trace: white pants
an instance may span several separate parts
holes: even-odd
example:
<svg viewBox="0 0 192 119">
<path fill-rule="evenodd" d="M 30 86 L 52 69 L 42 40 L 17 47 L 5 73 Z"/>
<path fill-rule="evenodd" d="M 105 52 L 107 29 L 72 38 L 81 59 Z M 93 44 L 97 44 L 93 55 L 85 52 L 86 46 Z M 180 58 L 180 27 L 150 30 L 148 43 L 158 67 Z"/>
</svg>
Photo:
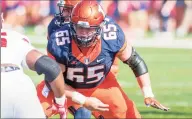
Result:
<svg viewBox="0 0 192 119">
<path fill-rule="evenodd" d="M 37 96 L 36 88 L 35 87 L 31 79 L 20 70 L 16 70 L 18 71 L 5 72 L 1 72 L 1 118 L 45 118 L 45 115 L 43 109 Z"/>
</svg>

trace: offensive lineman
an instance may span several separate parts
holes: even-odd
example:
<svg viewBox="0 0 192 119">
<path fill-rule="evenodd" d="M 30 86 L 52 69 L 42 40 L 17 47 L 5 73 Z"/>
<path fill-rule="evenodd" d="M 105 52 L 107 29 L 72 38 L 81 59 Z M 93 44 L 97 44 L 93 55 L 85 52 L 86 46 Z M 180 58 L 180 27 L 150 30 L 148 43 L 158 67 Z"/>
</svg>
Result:
<svg viewBox="0 0 192 119">
<path fill-rule="evenodd" d="M 109 112 L 98 112 L 105 118 L 141 118 L 141 117 L 135 106 L 134 102 L 128 98 L 119 85 L 114 75 L 110 71 L 110 69 L 116 56 L 126 64 L 130 66 L 134 73 L 137 79 L 139 85 L 144 95 L 144 100 L 145 104 L 153 107 L 159 109 L 166 111 L 170 109 L 161 104 L 155 99 L 151 88 L 149 75 L 147 67 L 144 61 L 135 50 L 124 38 L 124 34 L 121 29 L 117 28 L 120 27 L 109 23 L 108 19 L 104 19 L 105 15 L 101 7 L 98 3 L 91 1 L 83 1 L 78 3 L 73 10 L 71 20 L 72 18 L 72 27 L 65 26 L 60 29 L 55 31 L 51 36 L 48 42 L 48 51 L 55 57 L 56 61 L 62 65 L 66 69 L 64 73 L 66 83 L 76 89 L 80 93 L 84 94 L 86 96 L 91 96 L 96 97 L 105 103 L 109 104 Z M 103 34 L 100 34 L 102 30 Z M 93 112 L 93 113 L 95 117 L 95 112 Z"/>
</svg>

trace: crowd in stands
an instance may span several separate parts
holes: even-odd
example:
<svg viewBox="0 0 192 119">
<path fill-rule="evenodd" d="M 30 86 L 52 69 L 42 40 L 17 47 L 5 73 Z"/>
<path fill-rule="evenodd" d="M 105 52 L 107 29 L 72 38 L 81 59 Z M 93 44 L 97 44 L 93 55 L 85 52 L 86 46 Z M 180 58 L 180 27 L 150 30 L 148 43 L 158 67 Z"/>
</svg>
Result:
<svg viewBox="0 0 192 119">
<path fill-rule="evenodd" d="M 136 0 L 132 0 L 134 1 L 128 0 L 98 0 L 104 9 L 108 16 L 110 16 L 115 19 L 120 26 L 126 31 L 131 31 L 137 33 L 144 34 L 147 32 L 155 33 L 160 32 L 168 32 L 173 33 L 179 36 L 184 36 L 188 34 L 192 33 L 192 1 L 190 0 L 140 0 L 142 1 Z M 25 32 L 25 27 L 33 27 L 36 33 L 46 32 L 46 28 L 48 24 L 58 10 L 57 5 L 56 7 L 57 0 L 43 1 L 29 1 L 23 0 L 17 1 L 2 1 L 1 5 L 2 11 L 4 14 L 5 23 L 4 26 L 10 28 L 14 28 Z"/>
</svg>

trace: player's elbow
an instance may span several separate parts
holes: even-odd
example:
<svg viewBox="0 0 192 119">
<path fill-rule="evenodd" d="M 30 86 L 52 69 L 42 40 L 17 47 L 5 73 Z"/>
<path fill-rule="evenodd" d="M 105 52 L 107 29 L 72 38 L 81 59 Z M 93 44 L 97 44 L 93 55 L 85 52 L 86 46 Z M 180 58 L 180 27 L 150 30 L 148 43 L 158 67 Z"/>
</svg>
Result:
<svg viewBox="0 0 192 119">
<path fill-rule="evenodd" d="M 61 71 L 61 70 L 58 64 L 57 63 L 57 62 L 45 55 L 43 56 L 42 56 L 36 61 L 35 66 L 35 70 L 39 75 L 44 74 L 45 76 L 45 80 L 49 82 L 51 82 L 57 78 Z"/>
<path fill-rule="evenodd" d="M 146 63 L 144 61 L 135 50 L 133 47 L 132 52 L 132 53 L 129 59 L 123 62 L 129 65 L 134 73 L 136 77 L 138 77 L 146 73 L 148 73 L 148 69 Z"/>
</svg>

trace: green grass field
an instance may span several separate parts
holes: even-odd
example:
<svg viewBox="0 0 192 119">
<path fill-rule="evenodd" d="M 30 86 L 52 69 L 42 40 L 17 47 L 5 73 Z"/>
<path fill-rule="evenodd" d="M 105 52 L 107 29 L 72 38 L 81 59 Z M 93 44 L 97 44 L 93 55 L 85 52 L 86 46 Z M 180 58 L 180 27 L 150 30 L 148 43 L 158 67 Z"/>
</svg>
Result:
<svg viewBox="0 0 192 119">
<path fill-rule="evenodd" d="M 140 54 L 145 60 L 148 66 L 151 78 L 152 85 L 153 91 L 157 99 L 163 104 L 164 104 L 172 109 L 168 112 L 165 112 L 151 108 L 146 107 L 143 102 L 143 97 L 140 90 L 135 78 L 132 72 L 127 65 L 120 63 L 120 71 L 118 75 L 118 80 L 127 94 L 135 103 L 143 118 L 192 118 L 192 50 L 182 49 L 171 49 L 149 48 L 136 48 Z M 43 79 L 43 76 L 38 76 L 33 72 L 27 70 L 27 74 L 29 74 L 33 80 L 35 84 L 36 84 Z M 36 46 L 42 49 L 42 45 Z"/>
</svg>

